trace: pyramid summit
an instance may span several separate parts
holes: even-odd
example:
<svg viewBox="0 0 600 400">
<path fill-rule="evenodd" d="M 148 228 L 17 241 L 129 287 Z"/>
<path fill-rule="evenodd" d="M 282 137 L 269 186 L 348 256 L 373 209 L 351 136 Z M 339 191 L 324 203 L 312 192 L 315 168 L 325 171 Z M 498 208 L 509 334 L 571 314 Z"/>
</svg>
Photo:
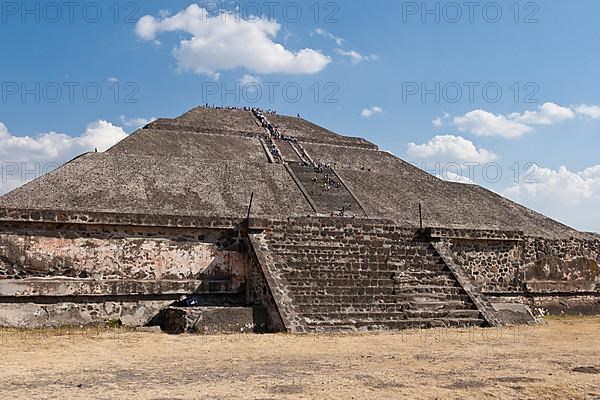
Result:
<svg viewBox="0 0 600 400">
<path fill-rule="evenodd" d="M 528 321 L 537 310 L 596 310 L 600 285 L 600 241 L 597 235 L 580 232 L 506 199 L 482 187 L 443 181 L 384 151 L 365 139 L 340 135 L 302 119 L 251 108 L 197 107 L 174 119 L 157 119 L 103 153 L 87 153 L 0 198 L 0 325 L 25 327 L 104 323 L 116 319 L 127 325 L 157 324 L 167 331 L 276 330 L 299 332 L 446 326 L 493 325 Z"/>
</svg>

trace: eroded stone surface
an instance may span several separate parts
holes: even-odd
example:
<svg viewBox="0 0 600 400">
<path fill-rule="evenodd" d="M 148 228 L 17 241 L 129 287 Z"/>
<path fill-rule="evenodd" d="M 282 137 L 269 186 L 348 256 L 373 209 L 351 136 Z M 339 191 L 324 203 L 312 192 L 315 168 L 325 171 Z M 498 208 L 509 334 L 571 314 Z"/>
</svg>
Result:
<svg viewBox="0 0 600 400">
<path fill-rule="evenodd" d="M 444 182 L 401 160 L 364 139 L 342 136 L 300 118 L 272 115 L 268 118 L 283 135 L 275 140 L 283 153 L 274 158 L 265 143 L 272 143 L 250 110 L 229 110 L 198 107 L 175 119 L 158 119 L 104 153 L 88 153 L 0 198 L 0 325 L 25 327 L 63 324 L 88 325 L 117 319 L 129 325 L 144 324 L 163 307 L 178 301 L 185 303 L 192 294 L 244 296 L 244 306 L 264 306 L 272 327 L 291 331 L 383 329 L 480 324 L 485 317 L 485 296 L 496 297 L 493 304 L 518 302 L 539 311 L 595 310 L 600 289 L 600 235 L 579 232 L 477 186 Z M 310 171 L 316 166 L 332 179 L 333 191 Z M 343 209 L 345 218 L 324 217 Z M 449 251 L 441 257 L 435 247 L 438 243 Z M 420 229 L 419 204 L 422 210 L 424 229 Z M 210 324 L 199 330 L 210 331 Z"/>
</svg>

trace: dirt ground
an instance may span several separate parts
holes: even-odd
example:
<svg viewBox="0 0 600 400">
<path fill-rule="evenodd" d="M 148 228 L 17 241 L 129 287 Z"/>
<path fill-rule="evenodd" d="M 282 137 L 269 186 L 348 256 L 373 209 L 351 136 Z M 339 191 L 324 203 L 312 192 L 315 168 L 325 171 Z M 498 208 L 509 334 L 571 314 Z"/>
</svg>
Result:
<svg viewBox="0 0 600 400">
<path fill-rule="evenodd" d="M 416 330 L 393 333 L 342 335 L 313 335 L 309 336 L 271 335 L 171 336 L 160 333 L 94 329 L 88 330 L 28 331 L 0 330 L 0 399 L 405 399 L 600 399 L 600 318 L 552 319 L 539 326 L 497 329 Z"/>
</svg>

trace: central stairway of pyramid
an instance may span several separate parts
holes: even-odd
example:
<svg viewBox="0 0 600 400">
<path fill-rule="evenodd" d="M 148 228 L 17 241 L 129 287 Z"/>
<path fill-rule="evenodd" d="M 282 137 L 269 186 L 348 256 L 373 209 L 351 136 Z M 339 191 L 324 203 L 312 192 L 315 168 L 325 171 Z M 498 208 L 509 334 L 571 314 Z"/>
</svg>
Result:
<svg viewBox="0 0 600 400">
<path fill-rule="evenodd" d="M 294 136 L 287 135 L 275 125 L 259 110 L 253 108 L 252 115 L 256 118 L 258 125 L 265 129 L 264 142 L 265 150 L 272 162 L 283 163 L 289 166 L 288 170 L 301 190 L 307 198 L 316 213 L 335 216 L 350 216 L 367 217 L 366 213 L 355 197 L 334 170 L 330 164 L 316 162 Z"/>
<path fill-rule="evenodd" d="M 487 322 L 431 243 L 414 236 L 414 232 L 389 225 L 379 225 L 372 222 L 350 224 L 332 221 L 306 224 L 293 220 L 276 225 L 260 234 L 250 234 L 250 240 L 255 252 L 263 264 L 263 272 L 271 283 L 271 290 L 286 329 L 292 332 L 322 332 L 348 330 L 380 330 L 414 328 L 482 326 Z"/>
<path fill-rule="evenodd" d="M 319 213 L 330 215 L 366 217 L 366 214 L 358 202 L 348 189 L 342 182 L 331 166 L 326 166 L 315 167 L 298 163 L 293 164 L 289 164 L 290 168 L 296 176 L 303 187 L 313 201 Z"/>
</svg>

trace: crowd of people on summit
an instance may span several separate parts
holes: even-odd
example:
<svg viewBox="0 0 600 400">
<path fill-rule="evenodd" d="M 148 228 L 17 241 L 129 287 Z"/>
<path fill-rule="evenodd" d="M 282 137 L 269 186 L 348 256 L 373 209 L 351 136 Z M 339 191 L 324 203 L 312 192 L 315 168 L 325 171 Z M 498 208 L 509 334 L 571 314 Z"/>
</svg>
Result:
<svg viewBox="0 0 600 400">
<path fill-rule="evenodd" d="M 269 114 L 277 114 L 277 111 L 272 109 L 264 110 L 250 107 L 242 106 L 244 107 L 236 106 L 220 106 L 212 104 L 206 103 L 205 102 L 204 108 L 213 109 L 234 110 L 248 111 L 252 111 L 256 109 L 261 111 L 262 113 Z"/>
<path fill-rule="evenodd" d="M 205 102 L 204 108 L 213 109 L 233 110 L 248 111 L 252 111 L 257 110 L 264 114 L 269 114 L 273 115 L 277 114 L 277 111 L 273 109 L 267 109 L 267 110 L 256 108 L 244 106 L 243 107 L 239 106 L 220 106 L 212 104 L 206 103 Z"/>
<path fill-rule="evenodd" d="M 268 148 L 272 156 L 283 162 L 284 158 L 274 140 L 281 140 L 289 142 L 295 145 L 295 147 L 299 148 L 302 154 L 300 158 L 304 166 L 310 166 L 314 168 L 315 175 L 312 181 L 323 189 L 322 191 L 329 191 L 333 188 L 342 188 L 341 182 L 331 177 L 331 173 L 333 172 L 331 164 L 318 161 L 314 162 L 302 146 L 296 137 L 283 134 L 276 125 L 272 124 L 267 117 L 267 115 L 273 115 L 277 114 L 276 110 L 263 110 L 259 108 L 251 107 L 221 106 L 210 105 L 206 103 L 204 108 L 249 111 L 256 117 L 260 124 L 269 134 L 265 137 Z M 344 205 L 341 209 L 331 215 L 333 216 L 344 217 L 349 206 Z M 323 179 L 318 179 L 320 175 Z"/>
</svg>

